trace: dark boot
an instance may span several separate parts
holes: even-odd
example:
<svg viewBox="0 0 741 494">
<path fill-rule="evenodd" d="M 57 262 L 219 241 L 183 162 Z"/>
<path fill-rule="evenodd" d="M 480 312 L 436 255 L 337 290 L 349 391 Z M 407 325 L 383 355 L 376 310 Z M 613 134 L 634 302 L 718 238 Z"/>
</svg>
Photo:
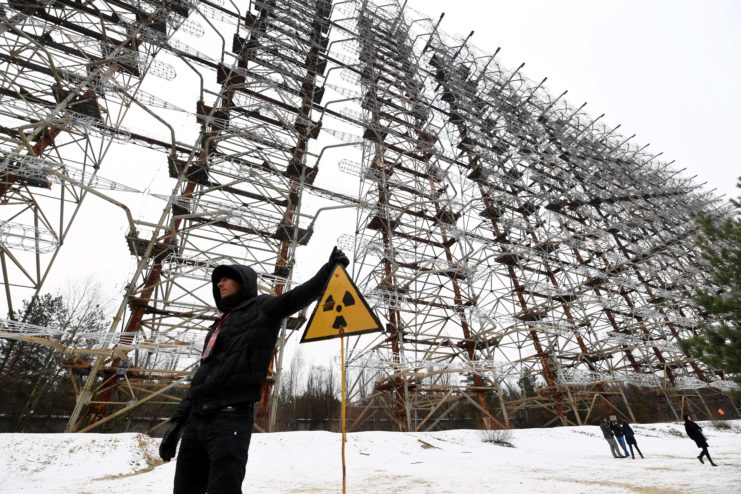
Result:
<svg viewBox="0 0 741 494">
<path fill-rule="evenodd" d="M 704 464 L 704 462 L 702 458 L 703 455 L 702 454 L 697 457 L 699 461 L 703 464 Z"/>
</svg>

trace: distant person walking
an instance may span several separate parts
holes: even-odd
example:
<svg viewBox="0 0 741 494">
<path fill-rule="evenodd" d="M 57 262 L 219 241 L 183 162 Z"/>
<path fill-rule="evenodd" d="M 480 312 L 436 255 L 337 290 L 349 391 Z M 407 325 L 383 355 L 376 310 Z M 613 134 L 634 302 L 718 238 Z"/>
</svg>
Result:
<svg viewBox="0 0 741 494">
<path fill-rule="evenodd" d="M 610 447 L 611 452 L 614 458 L 625 458 L 620 454 L 617 442 L 615 441 L 614 434 L 612 430 L 609 422 L 607 418 L 604 418 L 600 424 L 600 428 L 606 441 L 607 441 Z"/>
<path fill-rule="evenodd" d="M 690 415 L 685 415 L 685 420 L 684 425 L 688 436 L 695 441 L 697 447 L 702 448 L 701 454 L 697 457 L 700 462 L 704 464 L 703 457 L 706 456 L 712 466 L 719 466 L 714 463 L 708 452 L 708 444 L 706 439 L 702 432 L 702 428 L 696 423 L 692 421 Z"/>
<path fill-rule="evenodd" d="M 634 447 L 639 454 L 641 458 L 645 458 L 639 448 L 635 439 L 635 435 L 633 430 L 629 424 L 625 421 L 622 421 L 621 426 L 623 434 L 628 445 L 630 449 L 631 457 L 635 459 L 633 448 Z"/>
<path fill-rule="evenodd" d="M 610 426 L 613 433 L 617 441 L 624 452 L 624 457 L 628 458 L 629 454 L 625 442 L 623 430 L 615 417 L 611 417 L 611 421 Z"/>
</svg>

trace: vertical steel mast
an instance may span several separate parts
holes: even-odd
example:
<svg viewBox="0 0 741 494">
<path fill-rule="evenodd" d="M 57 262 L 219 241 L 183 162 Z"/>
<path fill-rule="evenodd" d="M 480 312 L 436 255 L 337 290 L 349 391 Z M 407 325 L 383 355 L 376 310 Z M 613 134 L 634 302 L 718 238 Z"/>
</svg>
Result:
<svg viewBox="0 0 741 494">
<path fill-rule="evenodd" d="M 312 183 L 318 170 L 308 144 L 319 135 L 319 124 L 311 118 L 322 100 L 322 91 L 315 83 L 327 66 L 322 56 L 328 41 L 330 4 L 324 1 L 308 2 L 255 2 L 246 13 L 228 12 L 237 28 L 232 38 L 231 64 L 223 59 L 210 74 L 220 86 L 211 106 L 201 99 L 195 105 L 202 132 L 190 154 L 170 158 L 171 175 L 179 181 L 168 201 L 172 209 L 161 218 L 150 241 L 132 240 L 141 247 L 136 278 L 129 286 L 125 334 L 173 333 L 214 317 L 203 298 L 191 311 L 180 308 L 178 301 L 195 297 L 194 291 L 208 285 L 207 270 L 220 263 L 241 263 L 255 267 L 269 291 L 279 295 L 290 281 L 297 246 L 307 244 L 312 232 L 302 227 L 301 201 L 304 185 Z M 120 360 L 96 361 L 69 425 L 73 430 L 82 414 L 87 413 L 92 424 L 106 416 L 121 379 L 115 372 Z M 267 421 L 273 377 L 266 384 L 256 421 L 264 430 L 273 429 Z M 297 329 L 304 317 L 289 318 L 283 331 Z M 192 266 L 201 267 L 200 278 L 193 284 Z M 271 372 L 279 370 L 276 359 Z"/>
</svg>

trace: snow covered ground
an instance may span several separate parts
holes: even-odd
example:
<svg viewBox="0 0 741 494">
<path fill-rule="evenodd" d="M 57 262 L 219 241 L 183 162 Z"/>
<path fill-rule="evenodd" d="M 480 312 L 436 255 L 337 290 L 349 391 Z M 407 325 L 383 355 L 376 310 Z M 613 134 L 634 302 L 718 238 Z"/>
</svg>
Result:
<svg viewBox="0 0 741 494">
<path fill-rule="evenodd" d="M 597 426 L 518 430 L 511 431 L 512 448 L 482 442 L 481 431 L 465 430 L 425 433 L 367 432 L 348 434 L 346 447 L 347 493 L 464 493 L 616 493 L 666 494 L 675 493 L 730 494 L 741 493 L 741 421 L 732 421 L 724 430 L 702 422 L 713 458 L 720 466 L 716 468 L 697 462 L 699 451 L 685 434 L 682 423 L 634 425 L 637 440 L 646 459 L 614 459 Z M 108 494 L 112 492 L 171 493 L 175 462 L 164 464 L 155 456 L 159 440 L 139 434 L 0 434 L 0 494 Z M 243 488 L 244 493 L 341 493 L 340 435 L 326 432 L 290 432 L 253 435 L 246 477 Z"/>
</svg>

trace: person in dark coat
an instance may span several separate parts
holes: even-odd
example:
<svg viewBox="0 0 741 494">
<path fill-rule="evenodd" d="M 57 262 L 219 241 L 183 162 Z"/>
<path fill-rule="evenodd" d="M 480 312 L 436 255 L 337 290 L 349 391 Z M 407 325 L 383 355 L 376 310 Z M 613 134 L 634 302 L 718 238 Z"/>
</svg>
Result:
<svg viewBox="0 0 741 494">
<path fill-rule="evenodd" d="M 623 431 L 616 418 L 613 417 L 613 419 L 610 423 L 610 427 L 618 443 L 624 452 L 624 458 L 627 458 L 629 455 L 625 442 Z"/>
<path fill-rule="evenodd" d="M 691 419 L 690 415 L 685 415 L 685 420 L 684 424 L 687 435 L 694 440 L 697 446 L 702 449 L 701 454 L 697 457 L 700 462 L 704 464 L 703 457 L 706 456 L 712 466 L 719 466 L 714 463 L 708 452 L 708 444 L 700 426 Z"/>
<path fill-rule="evenodd" d="M 631 458 L 635 459 L 633 448 L 634 447 L 639 454 L 642 459 L 644 458 L 639 448 L 635 439 L 635 435 L 633 430 L 629 424 L 625 421 L 622 420 L 621 427 L 625 440 L 628 445 L 630 449 Z"/>
<path fill-rule="evenodd" d="M 336 264 L 348 265 L 349 261 L 343 252 L 335 247 L 327 263 L 308 281 L 278 296 L 257 294 L 257 273 L 246 265 L 217 266 L 211 275 L 214 301 L 222 316 L 212 326 L 206 336 L 200 365 L 192 380 L 190 390 L 170 420 L 171 424 L 161 443 L 159 453 L 164 461 L 173 459 L 181 434 L 182 442 L 178 453 L 173 494 L 241 494 L 253 424 L 253 403 L 260 400 L 260 396 L 283 319 L 309 305 L 319 298 Z"/>
<path fill-rule="evenodd" d="M 611 428 L 610 423 L 606 417 L 600 424 L 600 428 L 606 441 L 607 441 L 610 447 L 611 452 L 614 458 L 624 458 L 620 453 L 617 442 L 615 441 L 614 434 Z"/>
</svg>

